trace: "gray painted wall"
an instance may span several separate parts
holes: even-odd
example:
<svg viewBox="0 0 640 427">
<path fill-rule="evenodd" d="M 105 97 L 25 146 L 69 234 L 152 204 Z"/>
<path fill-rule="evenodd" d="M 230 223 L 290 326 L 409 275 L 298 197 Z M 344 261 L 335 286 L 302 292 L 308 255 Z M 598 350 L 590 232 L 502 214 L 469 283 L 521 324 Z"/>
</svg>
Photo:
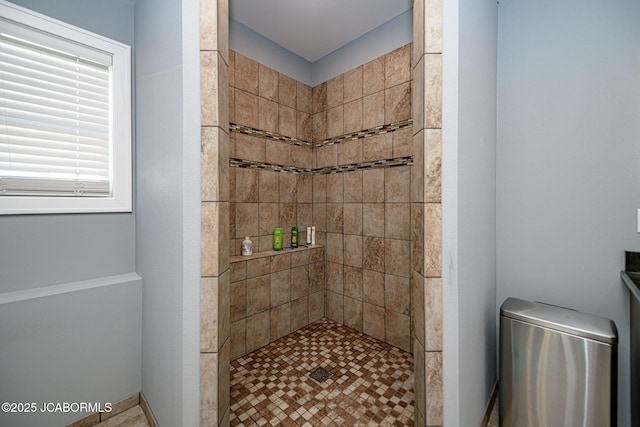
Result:
<svg viewBox="0 0 640 427">
<path fill-rule="evenodd" d="M 134 214 L 28 215 L 4 216 L 0 219 L 0 359 L 0 400 L 45 402 L 81 401 L 112 402 L 140 390 L 141 380 L 141 285 L 138 276 L 116 279 L 110 276 L 132 273 L 135 267 L 135 229 Z M 130 45 L 134 43 L 132 3 L 116 1 L 57 0 L 53 2 L 33 0 L 15 0 L 14 3 Z M 39 414 L 0 420 L 1 425 L 28 426 L 61 425 L 85 414 Z M 108 283 L 94 288 L 95 280 Z"/>
<path fill-rule="evenodd" d="M 259 62 L 312 87 L 387 53 L 412 41 L 412 11 L 411 9 L 372 30 L 355 40 L 339 48 L 322 58 L 312 63 L 277 44 L 234 20 L 230 20 L 230 45 L 231 49 Z"/>
<path fill-rule="evenodd" d="M 629 0 L 606 2 L 595 0 L 540 1 L 504 0 L 499 4 L 498 69 L 497 217 L 497 307 L 509 296 L 558 304 L 613 319 L 619 328 L 619 426 L 629 426 L 629 297 L 619 278 L 624 263 L 623 250 L 640 250 L 640 237 L 637 233 L 636 209 L 640 207 L 640 21 L 640 2 Z"/>
<path fill-rule="evenodd" d="M 137 164 L 136 235 L 137 256 L 136 270 L 144 279 L 143 289 L 142 390 L 161 426 L 191 426 L 199 424 L 199 354 L 200 190 L 199 186 L 200 144 L 199 55 L 198 4 L 187 0 L 138 0 L 135 5 L 137 126 L 136 133 Z"/>
<path fill-rule="evenodd" d="M 443 330 L 444 416 L 445 426 L 473 426 L 479 423 L 496 377 L 496 308 L 495 304 L 496 282 L 496 177 L 496 112 L 497 6 L 495 1 L 459 0 L 455 2 L 444 2 L 443 19 L 443 167 Z"/>
</svg>

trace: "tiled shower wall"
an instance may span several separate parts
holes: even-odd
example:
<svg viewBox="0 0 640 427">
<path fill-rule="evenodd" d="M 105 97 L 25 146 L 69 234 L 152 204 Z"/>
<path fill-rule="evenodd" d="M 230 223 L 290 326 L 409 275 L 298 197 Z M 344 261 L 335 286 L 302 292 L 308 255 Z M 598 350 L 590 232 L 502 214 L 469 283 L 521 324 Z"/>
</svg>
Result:
<svg viewBox="0 0 640 427">
<path fill-rule="evenodd" d="M 243 236 L 251 236 L 258 251 L 271 250 L 273 227 L 284 227 L 287 242 L 291 225 L 298 225 L 304 240 L 304 227 L 314 224 L 317 230 L 317 243 L 327 245 L 326 316 L 411 352 L 410 289 L 410 169 L 412 148 L 411 110 L 411 43 L 312 88 L 234 52 L 230 52 L 230 116 L 232 125 L 230 155 L 234 164 L 230 171 L 232 255 L 239 254 Z M 276 171 L 264 164 L 279 165 Z"/>
<path fill-rule="evenodd" d="M 442 310 L 441 249 L 442 245 L 441 222 L 441 213 L 442 77 L 442 0 L 413 0 L 414 35 L 412 68 L 414 79 L 413 106 L 413 152 L 414 164 L 411 171 L 412 293 L 414 324 L 413 343 L 415 375 L 415 426 L 434 426 L 443 424 L 442 341 Z"/>
<path fill-rule="evenodd" d="M 411 43 L 313 88 L 315 161 L 317 173 L 314 177 L 314 211 L 325 213 L 326 221 L 315 221 L 320 230 L 326 232 L 327 266 L 327 317 L 411 352 L 410 251 L 410 161 L 412 152 L 411 105 Z M 347 138 L 332 145 L 334 137 L 392 123 L 398 124 L 387 131 L 373 132 L 372 136 L 354 139 Z M 340 173 L 320 174 L 330 167 L 352 165 L 352 170 Z M 382 166 L 396 161 L 400 166 L 375 168 L 376 162 Z"/>
</svg>

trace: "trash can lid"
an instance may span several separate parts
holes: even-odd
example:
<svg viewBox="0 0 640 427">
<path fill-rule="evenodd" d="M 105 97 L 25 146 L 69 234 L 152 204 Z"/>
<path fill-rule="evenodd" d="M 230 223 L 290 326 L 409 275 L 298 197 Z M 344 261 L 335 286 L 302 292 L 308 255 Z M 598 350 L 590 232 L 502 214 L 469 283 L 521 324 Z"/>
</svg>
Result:
<svg viewBox="0 0 640 427">
<path fill-rule="evenodd" d="M 510 297 L 505 300 L 501 307 L 500 312 L 502 316 L 578 336 L 610 344 L 617 344 L 618 336 L 616 325 L 612 320 L 566 308 L 551 305 L 544 303 L 528 301 Z"/>
</svg>

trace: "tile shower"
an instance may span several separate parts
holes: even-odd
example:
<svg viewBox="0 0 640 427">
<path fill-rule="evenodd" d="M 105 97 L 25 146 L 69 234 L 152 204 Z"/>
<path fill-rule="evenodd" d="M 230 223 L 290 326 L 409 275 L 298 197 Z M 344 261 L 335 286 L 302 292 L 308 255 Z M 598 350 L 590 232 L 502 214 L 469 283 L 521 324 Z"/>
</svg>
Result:
<svg viewBox="0 0 640 427">
<path fill-rule="evenodd" d="M 440 2 L 414 1 L 414 43 L 406 45 L 312 88 L 228 49 L 227 0 L 203 1 L 201 5 L 202 123 L 202 200 L 201 419 L 206 426 L 229 423 L 229 362 L 325 316 L 415 355 L 416 425 L 436 425 L 442 422 L 440 275 L 440 231 L 439 168 L 441 84 Z M 272 228 L 280 226 L 286 231 L 298 224 L 304 242 L 306 225 L 317 226 L 317 249 L 277 255 L 270 253 Z M 253 239 L 256 259 L 239 257 L 241 242 L 247 235 Z"/>
</svg>

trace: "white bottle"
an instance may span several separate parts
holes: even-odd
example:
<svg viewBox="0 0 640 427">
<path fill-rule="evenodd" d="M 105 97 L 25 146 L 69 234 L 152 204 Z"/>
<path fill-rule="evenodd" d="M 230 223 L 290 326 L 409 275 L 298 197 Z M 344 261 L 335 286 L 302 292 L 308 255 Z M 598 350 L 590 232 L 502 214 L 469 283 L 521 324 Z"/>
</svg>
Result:
<svg viewBox="0 0 640 427">
<path fill-rule="evenodd" d="M 313 226 L 311 228 L 311 244 L 314 245 L 316 244 L 316 228 L 317 227 Z"/>
<path fill-rule="evenodd" d="M 247 256 L 252 255 L 252 247 L 253 245 L 251 239 L 247 235 L 242 243 L 242 254 L 243 256 Z"/>
<path fill-rule="evenodd" d="M 310 245 L 312 240 L 311 227 L 307 227 L 306 232 L 306 241 L 307 245 Z"/>
</svg>

